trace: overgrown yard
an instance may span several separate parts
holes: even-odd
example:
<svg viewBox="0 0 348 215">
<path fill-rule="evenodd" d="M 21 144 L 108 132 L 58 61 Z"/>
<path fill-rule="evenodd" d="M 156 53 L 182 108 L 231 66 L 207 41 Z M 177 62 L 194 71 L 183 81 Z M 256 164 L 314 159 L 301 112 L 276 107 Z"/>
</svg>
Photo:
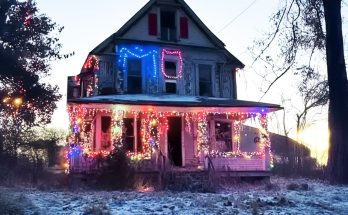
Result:
<svg viewBox="0 0 348 215">
<path fill-rule="evenodd" d="M 248 184 L 240 184 L 221 187 L 220 191 L 216 193 L 197 193 L 162 191 L 154 192 L 84 191 L 42 190 L 26 188 L 0 188 L 0 207 L 2 214 L 186 214 L 287 214 L 348 214 L 348 186 L 331 186 L 324 182 L 301 179 L 272 178 L 272 183 L 267 185 L 263 184 L 254 185 Z M 148 191 L 152 191 L 152 189 L 144 189 Z"/>
</svg>

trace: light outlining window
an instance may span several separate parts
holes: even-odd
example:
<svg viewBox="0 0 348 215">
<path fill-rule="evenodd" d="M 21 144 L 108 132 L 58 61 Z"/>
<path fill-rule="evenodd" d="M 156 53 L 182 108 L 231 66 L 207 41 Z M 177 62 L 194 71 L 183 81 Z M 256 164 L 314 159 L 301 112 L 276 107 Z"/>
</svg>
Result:
<svg viewBox="0 0 348 215">
<path fill-rule="evenodd" d="M 127 68 L 127 59 L 130 58 L 146 59 L 146 63 L 147 61 L 153 65 L 152 70 L 153 68 L 153 78 L 157 78 L 158 76 L 158 68 L 157 64 L 158 54 L 158 48 L 156 47 L 143 47 L 131 45 L 130 46 L 124 47 L 120 49 L 119 54 L 120 56 L 119 61 L 119 65 L 123 68 L 123 72 L 126 72 Z"/>
<path fill-rule="evenodd" d="M 161 69 L 163 76 L 169 79 L 178 79 L 182 78 L 183 66 L 183 64 L 182 51 L 178 50 L 172 50 L 162 49 L 161 58 Z M 179 70 L 176 76 L 171 76 L 166 74 L 165 67 L 166 56 L 177 56 L 178 60 L 179 66 L 178 65 Z"/>
</svg>

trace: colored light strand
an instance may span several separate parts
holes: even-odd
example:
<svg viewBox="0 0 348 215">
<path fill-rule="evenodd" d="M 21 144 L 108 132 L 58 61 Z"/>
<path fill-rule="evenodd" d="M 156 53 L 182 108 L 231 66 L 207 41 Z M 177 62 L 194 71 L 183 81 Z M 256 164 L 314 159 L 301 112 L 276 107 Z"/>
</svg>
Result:
<svg viewBox="0 0 348 215">
<path fill-rule="evenodd" d="M 233 141 L 236 148 L 236 150 L 235 151 L 239 152 L 240 150 L 240 138 L 241 126 L 242 122 L 238 120 L 234 120 L 236 121 L 233 121 L 233 132 L 234 134 Z"/>
<path fill-rule="evenodd" d="M 113 147 L 117 147 L 118 148 L 122 147 L 123 143 L 123 128 L 124 126 L 123 119 L 125 115 L 124 111 L 120 110 L 113 110 L 112 125 L 113 125 L 112 132 L 112 137 Z"/>
<path fill-rule="evenodd" d="M 127 74 L 127 58 L 148 59 L 146 60 L 152 63 L 152 67 L 149 71 L 153 71 L 153 78 L 157 78 L 158 76 L 158 67 L 157 63 L 158 55 L 158 48 L 156 47 L 145 47 L 135 46 L 135 48 L 133 44 L 133 46 L 129 46 L 128 48 L 124 47 L 120 49 L 119 54 L 119 66 L 121 66 L 124 73 Z"/>
<path fill-rule="evenodd" d="M 192 123 L 197 124 L 197 152 L 208 153 L 216 157 L 247 157 L 260 156 L 265 154 L 265 150 L 261 150 L 254 153 L 239 152 L 240 131 L 242 122 L 249 117 L 258 118 L 261 126 L 260 130 L 261 144 L 270 149 L 270 144 L 267 127 L 267 115 L 261 111 L 253 113 L 232 112 L 222 113 L 205 111 L 193 112 L 155 111 L 154 108 L 148 108 L 141 111 L 128 109 L 122 109 L 122 106 L 114 106 L 114 109 L 104 108 L 89 108 L 78 105 L 69 105 L 68 110 L 71 128 L 71 134 L 69 138 L 69 144 L 66 153 L 67 162 L 66 165 L 68 170 L 70 165 L 70 160 L 77 156 L 84 156 L 88 158 L 93 158 L 100 155 L 105 156 L 110 153 L 111 149 L 105 150 L 96 150 L 93 145 L 95 129 L 95 118 L 97 114 L 102 116 L 104 114 L 111 116 L 112 129 L 110 129 L 111 134 L 110 137 L 112 142 L 118 142 L 122 145 L 123 133 L 123 118 L 131 116 L 141 119 L 141 136 L 142 150 L 137 152 L 128 152 L 129 157 L 134 160 L 150 159 L 155 149 L 159 148 L 159 141 L 161 136 L 167 132 L 168 128 L 168 117 L 181 116 L 185 121 L 185 127 L 190 128 Z M 209 150 L 209 138 L 208 121 L 207 116 L 221 115 L 225 115 L 227 119 L 232 119 L 233 125 L 234 136 L 237 140 L 237 150 L 232 152 L 216 152 Z M 272 154 L 269 149 L 268 153 L 271 159 L 270 167 L 273 165 Z"/>
<path fill-rule="evenodd" d="M 99 59 L 94 55 L 90 55 L 85 62 L 83 68 L 88 70 L 89 71 L 95 72 L 99 70 Z"/>
<path fill-rule="evenodd" d="M 198 115 L 198 119 L 197 136 L 197 149 L 198 153 L 202 153 L 206 154 L 209 150 L 208 141 L 208 131 L 207 116 L 205 113 Z"/>
<path fill-rule="evenodd" d="M 182 78 L 183 66 L 183 64 L 182 51 L 178 50 L 172 50 L 162 49 L 161 60 L 161 69 L 163 76 L 169 79 L 178 79 Z M 175 56 L 178 58 L 179 68 L 178 74 L 175 76 L 171 76 L 166 74 L 165 67 L 166 56 Z"/>
</svg>

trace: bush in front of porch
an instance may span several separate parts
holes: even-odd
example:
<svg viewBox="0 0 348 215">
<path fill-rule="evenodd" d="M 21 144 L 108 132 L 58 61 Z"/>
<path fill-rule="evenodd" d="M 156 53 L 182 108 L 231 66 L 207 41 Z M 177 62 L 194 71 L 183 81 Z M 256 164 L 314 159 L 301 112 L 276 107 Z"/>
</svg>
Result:
<svg viewBox="0 0 348 215">
<path fill-rule="evenodd" d="M 100 159 L 104 159 L 102 168 L 96 173 L 98 183 L 98 187 L 105 188 L 103 189 L 122 190 L 132 188 L 135 182 L 135 168 L 130 159 L 123 148 L 116 148 L 110 154 L 110 155 L 105 158 Z"/>
</svg>

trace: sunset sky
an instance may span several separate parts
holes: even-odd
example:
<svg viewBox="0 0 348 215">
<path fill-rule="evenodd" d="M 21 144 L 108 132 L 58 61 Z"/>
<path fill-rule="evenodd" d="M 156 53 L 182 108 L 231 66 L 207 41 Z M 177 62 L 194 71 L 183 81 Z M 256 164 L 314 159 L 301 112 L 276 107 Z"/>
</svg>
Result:
<svg viewBox="0 0 348 215">
<path fill-rule="evenodd" d="M 140 9 L 149 0 L 100 0 L 96 1 L 88 0 L 62 0 L 56 1 L 36 0 L 41 13 L 45 13 L 60 25 L 66 27 L 60 36 L 64 52 L 68 53 L 74 51 L 75 55 L 67 60 L 63 60 L 52 63 L 52 75 L 49 81 L 59 85 L 63 98 L 53 117 L 52 126 L 60 128 L 68 128 L 68 118 L 65 110 L 66 100 L 66 77 L 78 74 L 89 52 L 102 41 L 116 31 Z M 260 90 L 262 83 L 255 73 L 259 68 L 249 68 L 253 59 L 247 48 L 253 44 L 253 40 L 258 39 L 266 32 L 270 30 L 269 16 L 278 9 L 278 0 L 247 0 L 243 1 L 237 0 L 185 0 L 188 4 L 208 27 L 214 33 L 226 44 L 226 48 L 246 65 L 245 69 L 238 73 L 238 99 L 258 101 L 262 94 Z M 324 111 L 316 120 L 316 123 L 301 136 L 305 143 L 318 152 L 327 149 L 328 132 L 326 120 L 328 114 Z M 296 93 L 296 84 L 288 81 L 286 87 L 281 83 L 275 85 L 273 90 L 261 101 L 280 104 L 283 90 L 289 94 Z M 295 127 L 294 120 L 295 112 L 291 111 L 287 114 L 287 123 L 289 128 Z M 274 117 L 275 125 L 271 129 L 275 131 L 279 130 L 276 125 L 281 124 L 282 112 L 281 111 Z M 347 25 L 343 24 L 345 30 Z M 294 128 L 290 132 L 294 133 Z"/>
</svg>

